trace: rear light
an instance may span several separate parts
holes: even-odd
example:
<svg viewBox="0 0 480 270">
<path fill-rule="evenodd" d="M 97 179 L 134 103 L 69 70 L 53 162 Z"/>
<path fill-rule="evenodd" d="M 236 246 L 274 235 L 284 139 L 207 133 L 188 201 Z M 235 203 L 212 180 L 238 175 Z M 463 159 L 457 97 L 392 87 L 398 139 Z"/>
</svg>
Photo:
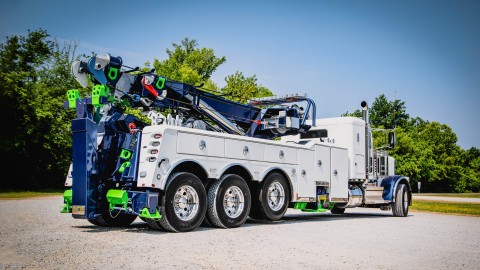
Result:
<svg viewBox="0 0 480 270">
<path fill-rule="evenodd" d="M 155 139 L 159 139 L 162 138 L 162 134 L 154 134 L 153 138 L 154 137 Z"/>
<path fill-rule="evenodd" d="M 157 154 L 158 152 L 158 150 L 156 149 L 152 149 L 151 152 L 151 154 Z"/>
<path fill-rule="evenodd" d="M 152 146 L 156 147 L 160 145 L 160 142 L 156 141 L 154 141 L 153 143 L 152 141 Z"/>
<path fill-rule="evenodd" d="M 148 160 L 149 162 L 153 162 L 156 161 L 156 157 L 149 157 Z"/>
</svg>

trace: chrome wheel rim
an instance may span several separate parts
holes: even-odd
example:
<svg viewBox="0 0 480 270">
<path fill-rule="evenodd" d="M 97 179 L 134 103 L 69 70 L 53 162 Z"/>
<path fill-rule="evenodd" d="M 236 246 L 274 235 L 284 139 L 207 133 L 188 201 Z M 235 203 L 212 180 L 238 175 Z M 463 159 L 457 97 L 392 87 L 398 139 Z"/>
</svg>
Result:
<svg viewBox="0 0 480 270">
<path fill-rule="evenodd" d="M 185 185 L 179 188 L 178 188 L 175 194 L 174 199 L 174 211 L 177 217 L 183 221 L 188 221 L 194 218 L 198 212 L 199 206 L 199 198 L 198 194 L 194 188 L 188 185 Z"/>
<path fill-rule="evenodd" d="M 223 201 L 224 210 L 226 214 L 229 218 L 236 218 L 242 214 L 244 207 L 244 195 L 242 191 L 239 187 L 235 186 L 232 186 L 227 189 L 224 196 Z"/>
<path fill-rule="evenodd" d="M 283 207 L 285 199 L 285 191 L 282 185 L 278 182 L 272 182 L 268 188 L 267 195 L 267 201 L 269 206 L 273 211 L 277 211 L 281 209 Z"/>
</svg>

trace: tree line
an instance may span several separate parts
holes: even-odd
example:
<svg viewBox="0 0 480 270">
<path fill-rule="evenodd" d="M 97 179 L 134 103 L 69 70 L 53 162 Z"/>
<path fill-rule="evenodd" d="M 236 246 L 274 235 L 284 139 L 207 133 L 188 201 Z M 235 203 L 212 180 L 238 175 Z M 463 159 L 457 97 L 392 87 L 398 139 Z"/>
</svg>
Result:
<svg viewBox="0 0 480 270">
<path fill-rule="evenodd" d="M 74 111 L 63 108 L 63 102 L 66 98 L 66 90 L 78 88 L 83 95 L 88 94 L 88 89 L 80 89 L 70 72 L 71 62 L 88 56 L 76 54 L 76 44 L 72 42 L 61 43 L 52 38 L 46 30 L 38 29 L 23 36 L 19 35 L 9 36 L 0 46 L 0 111 L 3 118 L 3 131 L 0 136 L 3 175 L 0 188 L 59 188 L 63 185 L 71 159 L 71 135 L 70 124 L 75 115 Z M 399 100 L 389 101 L 382 95 L 376 98 L 371 109 L 371 122 L 374 127 L 396 128 L 398 146 L 389 152 L 397 159 L 397 172 L 409 176 L 415 181 L 422 181 L 422 190 L 436 192 L 480 191 L 480 151 L 475 148 L 464 150 L 457 145 L 457 137 L 449 126 L 412 117 L 406 114 L 405 103 Z M 243 102 L 255 97 L 271 96 L 273 92 L 259 83 L 255 75 L 248 76 L 239 70 L 225 78 L 225 86 L 220 87 L 211 80 L 211 76 L 219 66 L 226 62 L 226 58 L 216 56 L 214 50 L 209 48 L 201 48 L 196 40 L 185 38 L 179 44 L 173 43 L 171 48 L 166 49 L 167 58 L 163 60 L 154 59 L 152 63 L 146 63 L 140 70 L 149 71 L 152 65 L 156 73 L 170 80 L 176 80 L 195 85 L 209 92 L 221 95 L 232 100 Z M 384 138 L 378 135 L 374 138 L 380 144 Z M 356 111 L 345 115 L 358 115 L 361 111 Z"/>
</svg>

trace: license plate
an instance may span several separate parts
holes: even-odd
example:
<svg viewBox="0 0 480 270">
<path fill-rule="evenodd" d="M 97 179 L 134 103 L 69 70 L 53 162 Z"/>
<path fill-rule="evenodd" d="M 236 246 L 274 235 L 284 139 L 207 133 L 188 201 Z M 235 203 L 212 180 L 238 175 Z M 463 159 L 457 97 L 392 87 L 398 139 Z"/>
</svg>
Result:
<svg viewBox="0 0 480 270">
<path fill-rule="evenodd" d="M 72 214 L 75 215 L 85 215 L 85 206 L 81 205 L 73 205 L 72 208 Z"/>
</svg>

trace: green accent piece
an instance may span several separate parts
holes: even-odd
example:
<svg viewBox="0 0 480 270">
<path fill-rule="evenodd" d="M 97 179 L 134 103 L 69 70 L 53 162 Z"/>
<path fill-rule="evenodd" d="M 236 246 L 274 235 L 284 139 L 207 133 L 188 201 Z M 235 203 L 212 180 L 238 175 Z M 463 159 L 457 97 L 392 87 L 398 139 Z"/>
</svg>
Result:
<svg viewBox="0 0 480 270">
<path fill-rule="evenodd" d="M 96 106 L 100 106 L 100 97 L 107 97 L 108 95 L 108 88 L 106 85 L 100 84 L 98 84 L 94 86 L 92 92 L 92 105 Z"/>
<path fill-rule="evenodd" d="M 128 150 L 124 149 L 123 148 L 120 154 L 120 158 L 127 160 L 129 160 L 131 158 L 132 154 L 132 152 Z"/>
<path fill-rule="evenodd" d="M 64 191 L 64 196 L 63 194 L 65 204 L 60 212 L 63 213 L 71 213 L 72 211 L 72 189 L 69 189 Z"/>
<path fill-rule="evenodd" d="M 108 78 L 111 80 L 115 80 L 117 78 L 118 74 L 118 68 L 112 67 L 110 67 L 108 73 Z"/>
<path fill-rule="evenodd" d="M 156 83 L 156 86 L 158 90 L 162 90 L 164 87 L 166 80 L 166 79 L 162 77 L 158 77 L 158 79 Z"/>
<path fill-rule="evenodd" d="M 326 212 L 328 209 L 321 208 L 321 207 L 317 209 L 306 209 L 307 203 L 305 202 L 296 202 L 294 205 L 294 209 L 301 210 L 303 212 Z"/>
<path fill-rule="evenodd" d="M 302 212 L 325 212 L 329 210 L 323 208 L 319 208 L 317 209 L 302 209 Z"/>
<path fill-rule="evenodd" d="M 80 98 L 79 91 L 74 89 L 67 91 L 67 95 L 69 106 L 69 108 L 76 108 L 76 100 Z"/>
<path fill-rule="evenodd" d="M 307 205 L 307 203 L 305 202 L 296 202 L 294 205 L 294 209 L 301 210 L 305 209 L 305 208 Z"/>
<path fill-rule="evenodd" d="M 110 209 L 112 210 L 116 207 L 121 207 L 125 209 L 127 209 L 128 198 L 128 194 L 127 192 L 123 190 L 118 190 L 112 189 L 108 191 L 106 196 L 109 203 Z"/>
<path fill-rule="evenodd" d="M 145 218 L 148 219 L 155 219 L 157 220 L 162 218 L 161 214 L 156 209 L 156 213 L 152 214 L 150 213 L 148 208 L 146 207 L 142 209 L 139 215 L 139 217 Z"/>
<path fill-rule="evenodd" d="M 121 166 L 118 171 L 120 172 L 118 173 L 123 173 L 126 167 L 130 167 L 131 163 L 127 161 L 128 162 L 124 162 Z"/>
</svg>

